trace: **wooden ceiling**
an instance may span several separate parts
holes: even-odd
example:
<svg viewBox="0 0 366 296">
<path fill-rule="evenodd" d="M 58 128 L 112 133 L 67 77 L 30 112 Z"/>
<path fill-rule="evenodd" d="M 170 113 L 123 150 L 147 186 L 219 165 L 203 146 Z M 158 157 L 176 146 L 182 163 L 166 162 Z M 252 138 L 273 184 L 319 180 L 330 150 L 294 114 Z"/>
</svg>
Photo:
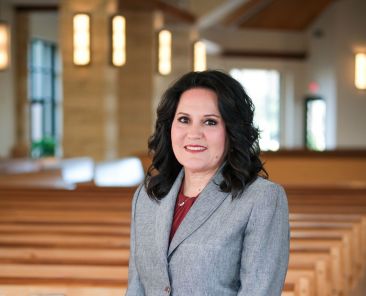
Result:
<svg viewBox="0 0 366 296">
<path fill-rule="evenodd" d="M 286 30 L 293 31 L 301 31 L 306 29 L 315 19 L 319 15 L 333 2 L 338 0 L 236 0 L 235 8 L 227 11 L 215 21 L 209 23 L 211 27 L 220 26 L 247 29 Z M 184 23 L 189 23 L 193 24 L 199 22 L 199 17 L 192 11 L 173 5 L 174 1 L 164 0 L 118 0 L 120 10 L 128 9 L 149 10 L 159 10 L 163 12 L 169 22 Z M 54 5 L 56 7 L 61 0 L 8 0 L 17 6 L 30 6 L 34 7 Z M 217 9 L 221 9 L 226 5 L 230 6 L 234 2 L 231 0 L 219 1 Z M 208 16 L 212 11 L 207 11 Z"/>
<path fill-rule="evenodd" d="M 276 30 L 299 31 L 305 30 L 325 8 L 335 0 L 242 0 L 242 4 L 238 5 L 232 10 L 225 13 L 227 14 L 211 24 L 213 27 L 217 25 L 227 27 L 235 27 L 241 29 L 259 29 Z M 198 19 L 195 15 L 194 11 L 189 11 L 175 6 L 163 0 L 119 0 L 119 8 L 122 10 L 126 9 L 153 10 L 160 10 L 171 19 L 181 22 L 195 23 Z M 211 14 L 208 10 L 207 15 Z M 229 5 L 229 0 L 226 1 Z"/>
<path fill-rule="evenodd" d="M 335 0 L 250 0 L 245 2 L 234 11 L 227 15 L 220 24 L 227 26 L 233 26 L 241 28 L 258 29 L 283 30 L 296 31 L 305 30 L 326 7 Z"/>
</svg>

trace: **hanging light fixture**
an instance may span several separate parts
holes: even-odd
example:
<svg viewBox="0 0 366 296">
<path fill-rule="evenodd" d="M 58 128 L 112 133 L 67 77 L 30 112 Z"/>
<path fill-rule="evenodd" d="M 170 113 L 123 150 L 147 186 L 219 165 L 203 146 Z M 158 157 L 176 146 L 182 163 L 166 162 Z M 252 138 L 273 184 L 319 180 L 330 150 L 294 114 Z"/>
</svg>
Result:
<svg viewBox="0 0 366 296">
<path fill-rule="evenodd" d="M 357 89 L 362 90 L 366 90 L 366 52 L 361 52 L 363 53 L 356 53 L 355 58 L 355 85 Z"/>
<path fill-rule="evenodd" d="M 158 51 L 158 70 L 161 75 L 167 75 L 171 73 L 172 66 L 171 62 L 172 56 L 172 35 L 170 31 L 168 30 L 161 30 L 158 35 L 159 46 Z"/>
<path fill-rule="evenodd" d="M 0 70 L 4 70 L 8 68 L 10 63 L 10 29 L 8 23 L 0 21 Z"/>
<path fill-rule="evenodd" d="M 126 21 L 124 16 L 120 15 L 114 15 L 111 20 L 111 62 L 113 66 L 119 67 L 123 66 L 126 62 Z"/>
<path fill-rule="evenodd" d="M 193 64 L 194 62 L 193 69 L 195 71 L 203 71 L 207 69 L 206 58 L 206 47 L 204 42 L 202 41 L 196 41 L 193 46 L 194 58 L 193 56 L 194 59 Z"/>
<path fill-rule="evenodd" d="M 90 16 L 85 13 L 76 13 L 73 18 L 73 61 L 75 65 L 81 66 L 88 65 L 91 60 L 91 45 L 90 38 L 91 40 L 90 20 Z"/>
</svg>

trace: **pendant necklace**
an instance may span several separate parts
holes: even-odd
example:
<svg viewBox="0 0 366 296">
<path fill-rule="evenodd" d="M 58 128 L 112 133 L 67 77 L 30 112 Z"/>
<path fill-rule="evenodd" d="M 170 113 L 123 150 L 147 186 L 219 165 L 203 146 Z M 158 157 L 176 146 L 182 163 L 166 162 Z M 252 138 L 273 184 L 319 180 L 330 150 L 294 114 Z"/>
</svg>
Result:
<svg viewBox="0 0 366 296">
<path fill-rule="evenodd" d="M 195 198 L 193 197 L 185 197 L 187 198 L 183 201 L 179 203 L 178 204 L 179 207 L 182 207 L 186 202 L 188 200 L 192 198 Z"/>
<path fill-rule="evenodd" d="M 178 203 L 178 206 L 181 207 L 190 199 L 192 199 L 198 197 L 199 193 L 200 193 L 201 189 L 199 189 L 199 192 L 197 196 L 191 197 L 186 197 L 183 193 L 184 198 L 185 197 L 187 198 L 183 201 Z M 180 192 L 183 192 L 183 188 L 182 186 L 182 191 Z"/>
</svg>

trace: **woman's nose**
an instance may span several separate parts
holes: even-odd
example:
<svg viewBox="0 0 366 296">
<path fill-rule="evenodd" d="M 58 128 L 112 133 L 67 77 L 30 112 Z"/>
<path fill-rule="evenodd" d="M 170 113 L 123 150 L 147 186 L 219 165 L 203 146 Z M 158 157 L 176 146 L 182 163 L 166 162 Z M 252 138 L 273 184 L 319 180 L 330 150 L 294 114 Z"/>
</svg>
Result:
<svg viewBox="0 0 366 296">
<path fill-rule="evenodd" d="M 187 135 L 189 139 L 198 139 L 202 138 L 203 133 L 202 128 L 200 125 L 196 124 L 192 124 L 189 128 L 188 133 Z"/>
</svg>

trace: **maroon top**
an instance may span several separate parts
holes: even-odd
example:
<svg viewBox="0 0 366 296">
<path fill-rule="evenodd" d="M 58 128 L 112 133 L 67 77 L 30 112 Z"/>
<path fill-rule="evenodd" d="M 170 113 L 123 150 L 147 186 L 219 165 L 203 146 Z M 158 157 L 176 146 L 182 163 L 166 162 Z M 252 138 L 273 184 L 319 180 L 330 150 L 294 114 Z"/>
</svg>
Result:
<svg viewBox="0 0 366 296">
<path fill-rule="evenodd" d="M 176 231 L 193 204 L 197 198 L 199 196 L 193 197 L 188 197 L 183 194 L 183 181 L 176 201 L 176 202 L 173 219 L 172 226 L 170 234 L 170 241 L 171 241 Z"/>
</svg>

